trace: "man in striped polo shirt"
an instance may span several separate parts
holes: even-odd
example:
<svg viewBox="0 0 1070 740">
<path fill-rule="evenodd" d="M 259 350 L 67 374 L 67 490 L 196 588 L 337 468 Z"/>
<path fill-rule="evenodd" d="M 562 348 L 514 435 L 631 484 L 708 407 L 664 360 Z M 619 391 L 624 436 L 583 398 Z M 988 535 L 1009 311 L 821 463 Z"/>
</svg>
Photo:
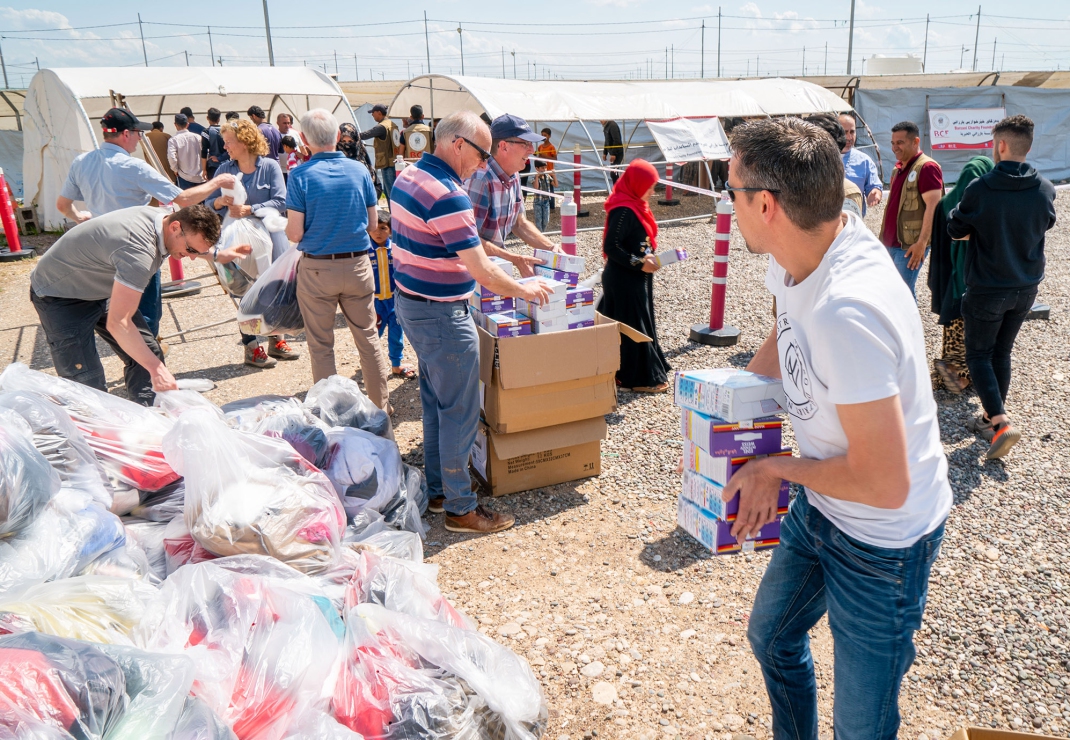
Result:
<svg viewBox="0 0 1070 740">
<path fill-rule="evenodd" d="M 399 174 L 391 193 L 391 210 L 394 233 L 395 278 L 398 288 L 396 308 L 403 329 L 417 355 L 423 417 L 425 472 L 428 484 L 431 512 L 445 511 L 445 528 L 456 532 L 493 533 L 512 527 L 515 517 L 488 510 L 477 502 L 468 471 L 468 460 L 479 422 L 479 358 L 477 333 L 466 302 L 476 282 L 502 295 L 542 303 L 548 299 L 548 290 L 540 283 L 522 286 L 489 261 L 477 230 L 471 202 L 461 182 L 490 160 L 491 133 L 485 123 L 473 112 L 461 111 L 444 117 L 436 129 L 436 149 Z"/>
</svg>

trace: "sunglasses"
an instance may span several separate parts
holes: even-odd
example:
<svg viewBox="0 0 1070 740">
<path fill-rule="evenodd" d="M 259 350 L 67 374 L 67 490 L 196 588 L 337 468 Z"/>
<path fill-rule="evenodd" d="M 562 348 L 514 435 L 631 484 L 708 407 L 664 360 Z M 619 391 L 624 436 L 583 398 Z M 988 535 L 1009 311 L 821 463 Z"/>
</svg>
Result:
<svg viewBox="0 0 1070 740">
<path fill-rule="evenodd" d="M 486 162 L 490 159 L 492 155 L 484 149 L 467 138 L 459 135 L 455 140 L 458 139 L 462 140 L 478 152 L 482 162 Z"/>
<path fill-rule="evenodd" d="M 780 194 L 781 190 L 777 189 L 753 187 L 732 187 L 725 184 L 723 188 L 723 192 L 728 192 L 731 201 L 735 204 L 736 198 L 736 193 L 746 193 L 769 192 L 775 194 Z"/>
<path fill-rule="evenodd" d="M 186 253 L 192 256 L 203 256 L 205 253 L 200 252 L 191 247 L 186 240 L 184 231 L 180 226 L 180 237 L 182 238 L 183 242 L 184 249 Z"/>
</svg>

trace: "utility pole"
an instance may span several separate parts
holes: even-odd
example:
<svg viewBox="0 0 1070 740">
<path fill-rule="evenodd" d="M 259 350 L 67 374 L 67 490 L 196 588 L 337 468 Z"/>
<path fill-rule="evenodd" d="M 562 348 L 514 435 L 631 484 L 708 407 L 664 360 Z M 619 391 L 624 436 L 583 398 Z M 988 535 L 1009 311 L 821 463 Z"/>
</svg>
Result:
<svg viewBox="0 0 1070 740">
<path fill-rule="evenodd" d="M 997 45 L 997 40 L 998 39 L 994 38 L 993 43 L 992 69 L 992 71 L 995 71 L 996 47 Z"/>
<path fill-rule="evenodd" d="M 424 13 L 425 37 L 425 46 L 427 58 L 427 73 L 430 74 L 431 72 L 430 58 L 429 47 L 429 39 L 427 23 L 427 14 L 425 10 Z"/>
<path fill-rule="evenodd" d="M 848 55 L 847 62 L 846 73 L 849 77 L 852 72 L 853 39 L 854 22 L 855 14 L 855 0 L 851 0 L 849 35 Z"/>
<path fill-rule="evenodd" d="M 964 44 L 961 46 L 960 57 L 960 62 L 959 69 L 963 69 L 964 53 L 965 49 Z"/>
<path fill-rule="evenodd" d="M 926 25 L 924 45 L 923 52 L 923 72 L 925 72 L 926 65 L 927 61 L 927 46 L 929 26 L 930 19 L 929 14 L 927 14 L 926 21 Z"/>
<path fill-rule="evenodd" d="M 824 73 L 827 77 L 828 71 L 827 72 L 828 49 L 828 44 L 826 41 L 825 46 L 824 69 Z"/>
<path fill-rule="evenodd" d="M 463 30 L 459 23 L 457 30 L 459 35 L 460 43 L 461 69 L 461 73 L 462 77 L 465 73 L 464 68 L 463 41 Z"/>
<path fill-rule="evenodd" d="M 138 17 L 139 29 L 143 51 L 144 64 L 147 68 L 148 66 L 147 54 L 143 30 L 142 20 L 138 12 Z"/>
<path fill-rule="evenodd" d="M 190 66 L 189 61 L 188 50 L 184 50 L 186 65 L 188 67 Z"/>
<path fill-rule="evenodd" d="M 335 49 L 333 53 L 334 55 L 335 73 L 337 75 L 339 74 L 338 59 L 337 52 Z"/>
<path fill-rule="evenodd" d="M 665 52 L 665 79 L 667 80 L 669 77 L 669 51 L 667 46 Z"/>
<path fill-rule="evenodd" d="M 225 66 L 223 64 L 223 60 L 221 56 L 219 56 L 218 59 L 219 66 L 221 67 Z"/>
<path fill-rule="evenodd" d="M 275 66 L 274 62 L 272 42 L 267 1 L 268 0 L 262 0 L 264 15 L 266 36 L 269 61 L 269 66 Z"/>
<path fill-rule="evenodd" d="M 210 47 L 210 55 L 213 68 L 216 64 L 216 59 L 214 53 L 214 46 L 212 41 L 211 30 L 209 25 L 207 28 Z"/>
<path fill-rule="evenodd" d="M 502 56 L 502 67 L 503 79 L 507 78 L 506 77 L 506 72 L 504 52 L 504 48 L 503 46 L 501 50 Z"/>
<path fill-rule="evenodd" d="M 972 70 L 976 73 L 978 66 L 978 54 L 979 34 L 979 30 L 981 18 L 981 6 L 979 5 L 976 25 L 974 50 L 973 65 Z"/>
<path fill-rule="evenodd" d="M 675 60 L 674 45 L 670 45 L 671 53 L 671 78 L 675 78 Z"/>
<path fill-rule="evenodd" d="M 355 80 L 359 81 L 359 71 L 358 58 L 356 53 L 354 53 Z"/>
<path fill-rule="evenodd" d="M 805 57 L 806 49 L 803 45 L 802 52 L 802 75 L 805 76 L 806 72 Z"/>
<path fill-rule="evenodd" d="M 756 77 L 760 77 L 760 73 L 759 69 L 760 63 L 760 55 L 756 55 L 756 59 L 755 74 Z"/>
<path fill-rule="evenodd" d="M 717 54 L 717 77 L 720 78 L 722 74 L 721 61 L 721 8 L 719 5 L 718 12 L 718 31 Z"/>
<path fill-rule="evenodd" d="M 3 57 L 2 48 L 0 48 L 0 69 L 2 69 L 4 82 L 4 88 L 7 89 L 9 88 L 8 78 L 6 70 L 6 65 Z"/>
<path fill-rule="evenodd" d="M 704 33 L 705 29 L 704 18 L 702 22 L 701 41 L 700 71 L 700 78 L 704 78 Z"/>
<path fill-rule="evenodd" d="M 511 53 L 513 62 L 514 74 L 514 80 L 517 79 L 516 62 L 516 54 L 515 49 L 511 51 Z"/>
</svg>

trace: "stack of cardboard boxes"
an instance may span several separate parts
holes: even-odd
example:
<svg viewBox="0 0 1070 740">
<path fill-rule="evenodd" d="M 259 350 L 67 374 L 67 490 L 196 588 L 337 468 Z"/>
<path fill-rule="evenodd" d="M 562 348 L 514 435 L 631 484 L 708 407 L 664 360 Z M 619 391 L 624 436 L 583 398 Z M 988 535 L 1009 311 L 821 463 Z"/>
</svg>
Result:
<svg viewBox="0 0 1070 740">
<path fill-rule="evenodd" d="M 472 454 L 472 469 L 486 490 L 497 497 L 601 474 L 601 441 L 608 433 L 604 416 L 616 409 L 615 375 L 620 363 L 620 332 L 637 341 L 650 341 L 643 335 L 595 313 L 591 291 L 576 287 L 579 274 L 570 270 L 582 270 L 582 258 L 537 251 L 535 255 L 569 270 L 558 270 L 567 280 L 535 276 L 553 288 L 553 300 L 546 306 L 533 306 L 490 295 L 478 288 L 470 305 L 484 315 L 475 314 L 480 344 L 480 386 L 482 419 Z M 491 308 L 514 313 L 501 319 L 483 311 Z M 511 273 L 510 263 L 499 266 Z"/>
<path fill-rule="evenodd" d="M 751 459 L 771 455 L 791 455 L 791 450 L 782 448 L 782 420 L 773 414 L 781 412 L 784 402 L 782 384 L 777 380 L 734 368 L 677 372 L 675 379 L 675 402 L 681 409 L 681 428 L 684 439 L 684 466 L 677 518 L 679 526 L 716 554 L 767 549 L 779 544 L 780 519 L 787 511 L 789 500 L 789 483 L 782 480 L 776 521 L 763 526 L 757 535 L 740 545 L 730 532 L 739 508 L 739 493 L 726 503 L 723 499 L 724 488 L 734 473 Z"/>
</svg>

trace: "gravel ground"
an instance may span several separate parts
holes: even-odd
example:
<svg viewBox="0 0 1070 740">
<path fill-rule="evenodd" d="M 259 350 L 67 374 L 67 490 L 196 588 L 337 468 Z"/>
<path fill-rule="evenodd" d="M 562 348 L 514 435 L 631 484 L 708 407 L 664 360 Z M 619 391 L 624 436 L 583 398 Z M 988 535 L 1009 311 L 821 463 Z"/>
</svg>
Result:
<svg viewBox="0 0 1070 740">
<path fill-rule="evenodd" d="M 436 515 L 426 544 L 428 559 L 441 565 L 440 583 L 453 601 L 480 622 L 481 629 L 527 657 L 543 682 L 551 712 L 549 738 L 769 738 L 769 710 L 760 673 L 744 638 L 749 610 L 770 553 L 713 557 L 675 527 L 676 466 L 680 450 L 677 410 L 668 396 L 650 397 L 622 394 L 604 446 L 602 477 L 491 501 L 518 514 L 518 526 L 510 532 L 483 538 L 447 534 Z M 924 627 L 917 636 L 918 658 L 902 691 L 903 738 L 947 738 L 959 724 L 973 724 L 1059 735 L 1070 733 L 1070 662 L 1067 649 L 1070 560 L 1065 550 L 1070 479 L 1070 446 L 1065 424 L 1070 337 L 1070 193 L 1060 193 L 1057 206 L 1064 222 L 1048 235 L 1048 275 L 1040 295 L 1052 308 L 1052 320 L 1028 322 L 1019 337 L 1009 411 L 1024 429 L 1024 439 L 1004 462 L 984 462 L 985 445 L 964 431 L 963 423 L 980 408 L 976 397 L 936 393 L 955 499 L 941 555 L 934 569 Z M 656 284 L 660 341 L 675 368 L 744 366 L 771 327 L 770 299 L 763 287 L 765 259 L 748 254 L 736 233 L 732 239 L 727 320 L 743 331 L 738 347 L 715 349 L 688 343 L 688 328 L 708 316 L 713 226 L 701 221 L 663 228 L 661 245 L 686 247 L 692 259 L 659 272 Z M 218 403 L 263 393 L 303 394 L 311 382 L 307 357 L 263 372 L 244 367 L 233 324 L 172 340 L 168 364 L 179 377 L 209 377 L 218 385 L 207 397 Z M 26 294 L 29 263 L 0 265 L 0 363 L 18 360 L 49 371 L 51 362 Z M 232 306 L 209 277 L 201 295 L 166 302 L 164 333 L 229 317 Z M 411 463 L 421 459 L 417 382 L 391 381 L 399 445 Z M 824 621 L 812 631 L 820 691 L 823 736 L 831 738 L 832 644 Z M 659 210 L 668 218 L 711 212 L 706 198 L 682 198 L 681 207 Z M 358 372 L 350 336 L 339 330 L 339 372 Z M 579 249 L 594 264 L 599 251 L 599 232 L 580 234 Z M 930 312 L 922 312 L 931 357 L 939 350 L 939 330 Z M 119 360 L 111 355 L 104 360 L 113 389 L 119 385 Z M 592 217 L 579 225 L 598 225 L 602 209 L 592 202 Z M 919 285 L 919 304 L 927 306 L 928 290 Z M 867 220 L 876 229 L 879 210 Z"/>
</svg>

